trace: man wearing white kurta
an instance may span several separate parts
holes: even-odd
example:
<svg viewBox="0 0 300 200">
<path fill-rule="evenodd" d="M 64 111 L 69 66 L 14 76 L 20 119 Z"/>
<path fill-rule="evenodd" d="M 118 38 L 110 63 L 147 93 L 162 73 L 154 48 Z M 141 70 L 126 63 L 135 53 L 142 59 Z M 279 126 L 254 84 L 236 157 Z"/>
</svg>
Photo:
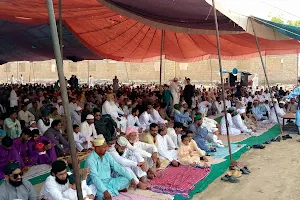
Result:
<svg viewBox="0 0 300 200">
<path fill-rule="evenodd" d="M 153 168 L 155 162 L 157 162 L 158 156 L 158 151 L 155 145 L 151 144 L 149 144 L 139 141 L 139 137 L 137 129 L 136 129 L 133 127 L 127 127 L 126 132 L 126 138 L 128 139 L 129 143 L 127 147 L 133 149 L 141 155 L 145 160 L 147 164 L 147 170 Z"/>
<path fill-rule="evenodd" d="M 170 83 L 170 88 L 169 86 L 172 95 L 173 97 L 173 105 L 170 107 L 172 107 L 172 109 L 175 104 L 179 104 L 180 98 L 180 96 L 178 90 L 178 78 L 174 78 L 171 84 Z"/>
<path fill-rule="evenodd" d="M 238 109 L 237 114 L 232 117 L 233 127 L 240 130 L 240 131 L 244 133 L 251 134 L 252 132 L 252 130 L 248 129 L 244 122 L 243 121 L 241 117 L 241 114 L 245 113 L 245 109 L 247 108 L 245 108 Z"/>
<path fill-rule="evenodd" d="M 107 94 L 107 99 L 102 106 L 102 115 L 110 115 L 111 118 L 117 123 L 117 127 L 121 130 L 121 132 L 125 133 L 127 125 L 127 119 L 126 119 L 123 111 L 119 108 L 117 106 L 115 103 L 114 98 L 114 94 Z"/>
<path fill-rule="evenodd" d="M 229 135 L 236 136 L 236 135 L 240 135 L 241 133 L 241 131 L 240 130 L 233 127 L 233 125 L 231 113 L 235 110 L 229 109 L 227 114 L 228 126 Z M 223 116 L 221 120 L 221 133 L 222 135 L 226 135 L 227 134 L 226 125 L 225 116 Z"/>
<path fill-rule="evenodd" d="M 64 115 L 64 108 L 62 104 L 62 100 L 60 99 L 57 100 L 57 105 L 55 106 L 57 109 L 58 114 L 60 115 Z"/>
<path fill-rule="evenodd" d="M 73 125 L 76 124 L 76 125 L 80 125 L 81 123 L 81 114 L 82 108 L 79 106 L 77 106 L 75 110 L 76 111 L 71 111 L 71 117 Z"/>
<path fill-rule="evenodd" d="M 172 140 L 167 134 L 167 129 L 165 128 L 159 130 L 159 134 L 157 136 L 157 146 L 159 155 L 162 159 L 166 159 L 175 166 L 178 166 L 178 162 L 177 161 L 178 157 L 178 153 L 176 148 Z"/>
<path fill-rule="evenodd" d="M 91 75 L 89 76 L 88 85 L 90 87 L 94 87 L 94 79 Z"/>
<path fill-rule="evenodd" d="M 98 137 L 94 124 L 94 116 L 90 114 L 88 115 L 87 115 L 86 119 L 87 120 L 82 123 L 81 122 L 80 128 L 80 132 L 85 136 L 86 140 L 88 143 L 83 146 L 84 148 L 88 149 L 92 147 L 92 146 L 91 142 L 95 139 L 99 137 L 104 137 L 100 135 Z"/>
<path fill-rule="evenodd" d="M 10 101 L 10 107 L 13 107 L 18 106 L 18 99 L 17 95 L 15 91 L 16 87 L 15 87 L 11 90 L 9 99 Z"/>
<path fill-rule="evenodd" d="M 151 116 L 154 121 L 157 121 L 157 123 L 161 124 L 165 124 L 169 121 L 162 119 L 162 118 L 159 113 L 158 111 L 160 108 L 160 106 L 157 106 L 153 109 L 151 110 L 153 111 L 151 115 Z"/>
<path fill-rule="evenodd" d="M 133 177 L 135 181 L 139 188 L 144 189 L 146 189 L 148 185 L 147 182 L 146 178 L 147 174 L 145 171 L 146 171 L 146 165 L 144 160 L 140 154 L 134 150 L 126 147 L 129 143 L 127 139 L 125 137 L 121 136 L 122 137 L 119 137 L 115 145 L 112 145 L 109 151 L 113 158 L 121 165 L 126 168 L 127 171 L 132 174 Z"/>
<path fill-rule="evenodd" d="M 139 110 L 137 108 L 133 108 L 132 110 L 132 114 L 128 115 L 127 120 L 127 127 L 135 127 L 137 130 L 141 128 L 141 129 L 145 130 L 146 128 L 146 126 L 143 126 L 140 122 L 138 117 L 139 113 Z"/>
<path fill-rule="evenodd" d="M 269 121 L 272 123 L 278 123 L 278 121 L 276 115 L 275 110 L 276 109 L 278 116 L 278 117 L 280 124 L 283 124 L 283 116 L 286 114 L 282 107 L 283 107 L 285 103 L 284 101 L 280 101 L 278 106 L 277 99 L 274 99 L 274 107 L 273 106 L 270 110 L 270 116 Z M 273 108 L 275 107 L 275 109 Z"/>
<path fill-rule="evenodd" d="M 139 118 L 140 123 L 148 129 L 149 129 L 150 124 L 152 123 L 156 123 L 158 122 L 154 120 L 151 115 L 153 111 L 153 107 L 150 105 L 148 105 L 147 110 L 142 113 Z"/>
</svg>

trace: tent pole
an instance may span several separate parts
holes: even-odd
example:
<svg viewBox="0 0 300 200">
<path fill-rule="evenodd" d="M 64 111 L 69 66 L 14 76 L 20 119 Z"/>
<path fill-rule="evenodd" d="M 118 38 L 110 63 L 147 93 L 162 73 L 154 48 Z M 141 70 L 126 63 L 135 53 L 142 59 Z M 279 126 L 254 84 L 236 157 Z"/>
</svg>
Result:
<svg viewBox="0 0 300 200">
<path fill-rule="evenodd" d="M 60 49 L 62 56 L 63 59 L 63 40 L 62 25 L 62 0 L 59 0 L 58 8 L 59 10 L 59 14 L 58 12 L 59 16 L 58 14 L 59 20 L 59 39 Z"/>
<path fill-rule="evenodd" d="M 265 52 L 265 65 L 267 71 L 267 59 L 266 50 Z M 266 88 L 266 80 L 264 78 L 264 91 Z"/>
<path fill-rule="evenodd" d="M 51 34 L 52 38 L 53 46 L 56 60 L 57 70 L 59 78 L 61 95 L 62 96 L 64 111 L 65 111 L 67 127 L 67 131 L 69 143 L 71 154 L 72 163 L 74 171 L 73 171 L 75 178 L 75 182 L 77 190 L 77 194 L 78 200 L 83 200 L 83 199 L 80 176 L 79 171 L 79 167 L 77 158 L 76 149 L 74 143 L 74 139 L 73 135 L 71 119 L 70 115 L 69 102 L 67 92 L 67 87 L 64 74 L 63 68 L 63 64 L 62 55 L 60 51 L 59 40 L 57 30 L 57 26 L 56 24 L 54 11 L 53 4 L 52 0 L 47 0 L 47 7 L 50 25 Z"/>
<path fill-rule="evenodd" d="M 214 19 L 215 23 L 216 33 L 217 46 L 218 52 L 218 58 L 219 62 L 220 74 L 222 89 L 222 96 L 224 107 L 224 113 L 226 125 L 226 129 L 228 145 L 230 160 L 231 166 L 233 163 L 233 162 L 231 146 L 229 133 L 229 129 L 228 127 L 229 125 L 227 117 L 227 112 L 225 100 L 225 90 L 223 78 L 222 68 L 221 51 L 220 41 L 219 34 L 217 17 L 215 5 L 215 0 L 212 0 L 213 8 Z"/>
<path fill-rule="evenodd" d="M 87 82 L 89 88 L 89 84 L 90 70 L 90 60 L 88 60 L 88 77 Z"/>
<path fill-rule="evenodd" d="M 267 84 L 268 90 L 270 93 L 272 104 L 273 105 L 277 120 L 278 124 L 280 128 L 281 134 L 283 134 L 283 132 L 279 119 L 277 111 L 275 108 L 275 106 L 273 94 L 271 89 L 270 86 L 266 70 L 265 64 L 263 60 L 262 54 L 260 48 L 259 42 L 257 37 L 256 32 L 254 28 L 253 22 L 252 20 L 254 19 L 250 18 L 251 24 L 255 38 L 256 43 L 257 47 L 259 53 L 262 66 L 264 72 L 265 78 Z"/>
<path fill-rule="evenodd" d="M 16 80 L 18 84 L 19 82 L 19 62 L 17 60 L 17 75 Z"/>
<path fill-rule="evenodd" d="M 162 30 L 161 44 L 160 49 L 160 81 L 159 83 L 161 88 L 162 82 L 162 57 L 164 45 L 165 34 L 165 30 Z"/>
<path fill-rule="evenodd" d="M 211 55 L 210 57 L 210 61 L 211 75 L 211 88 L 213 85 L 212 77 L 213 75 L 212 68 Z"/>
<path fill-rule="evenodd" d="M 30 66 L 29 79 L 29 84 L 31 81 L 31 76 L 32 66 L 32 62 L 30 62 Z"/>
</svg>

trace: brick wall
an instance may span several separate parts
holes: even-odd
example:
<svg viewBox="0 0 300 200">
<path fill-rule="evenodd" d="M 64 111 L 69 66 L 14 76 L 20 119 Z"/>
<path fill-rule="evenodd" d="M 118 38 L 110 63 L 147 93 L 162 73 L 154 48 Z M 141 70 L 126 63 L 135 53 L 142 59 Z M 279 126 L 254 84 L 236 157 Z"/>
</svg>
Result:
<svg viewBox="0 0 300 200">
<path fill-rule="evenodd" d="M 160 66 L 159 61 L 140 63 L 115 62 L 115 61 L 104 60 L 102 61 L 84 61 L 76 63 L 69 61 L 64 61 L 64 67 L 65 75 L 68 79 L 73 74 L 77 75 L 81 81 L 86 81 L 89 74 L 93 76 L 97 80 L 112 80 L 115 75 L 117 75 L 120 81 L 126 82 L 131 81 L 141 82 L 139 81 L 155 82 L 159 82 L 159 70 Z M 219 68 L 217 59 L 213 59 L 190 63 L 177 63 L 172 61 L 164 60 L 162 70 L 162 81 L 165 82 L 175 77 L 190 77 L 195 82 L 206 84 L 219 81 L 220 79 L 218 71 Z M 55 60 L 50 61 L 36 62 L 16 62 L 0 65 L 0 70 L 4 73 L 0 73 L 0 82 L 6 82 L 11 75 L 18 77 L 22 74 L 26 82 L 31 81 L 50 81 L 57 80 L 57 74 Z M 270 56 L 265 57 L 267 72 L 270 83 L 295 84 L 297 79 L 297 54 L 288 54 L 290 55 Z M 232 70 L 232 68 L 236 67 L 241 70 L 246 70 L 253 74 L 258 74 L 259 78 L 260 84 L 264 84 L 264 76 L 259 57 L 250 59 L 244 60 L 222 60 L 223 69 Z"/>
</svg>

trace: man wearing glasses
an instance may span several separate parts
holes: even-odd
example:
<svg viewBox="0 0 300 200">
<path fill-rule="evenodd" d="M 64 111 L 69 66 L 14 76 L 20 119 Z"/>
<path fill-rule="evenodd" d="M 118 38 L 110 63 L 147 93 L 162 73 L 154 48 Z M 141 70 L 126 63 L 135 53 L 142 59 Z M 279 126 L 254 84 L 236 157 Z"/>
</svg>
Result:
<svg viewBox="0 0 300 200">
<path fill-rule="evenodd" d="M 28 200 L 36 200 L 36 193 L 34 188 L 31 183 L 25 180 L 22 180 L 22 175 L 23 175 L 19 165 L 17 162 L 13 162 L 15 163 L 8 163 L 5 168 L 5 180 L 0 186 L 0 199 L 3 200 L 13 200 L 17 199 Z"/>
</svg>

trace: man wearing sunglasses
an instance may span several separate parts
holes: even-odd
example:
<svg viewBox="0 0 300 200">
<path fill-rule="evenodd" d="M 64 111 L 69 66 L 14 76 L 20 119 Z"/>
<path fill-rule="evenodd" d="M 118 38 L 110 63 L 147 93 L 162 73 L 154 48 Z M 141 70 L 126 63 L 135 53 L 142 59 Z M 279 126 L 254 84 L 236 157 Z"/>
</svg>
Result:
<svg viewBox="0 0 300 200">
<path fill-rule="evenodd" d="M 19 165 L 17 162 L 13 162 L 15 163 L 8 163 L 5 168 L 5 180 L 0 186 L 0 199 L 3 200 L 11 200 L 15 199 L 30 200 L 36 200 L 36 193 L 34 188 L 31 183 L 25 180 L 22 180 L 22 175 L 23 175 Z"/>
</svg>

